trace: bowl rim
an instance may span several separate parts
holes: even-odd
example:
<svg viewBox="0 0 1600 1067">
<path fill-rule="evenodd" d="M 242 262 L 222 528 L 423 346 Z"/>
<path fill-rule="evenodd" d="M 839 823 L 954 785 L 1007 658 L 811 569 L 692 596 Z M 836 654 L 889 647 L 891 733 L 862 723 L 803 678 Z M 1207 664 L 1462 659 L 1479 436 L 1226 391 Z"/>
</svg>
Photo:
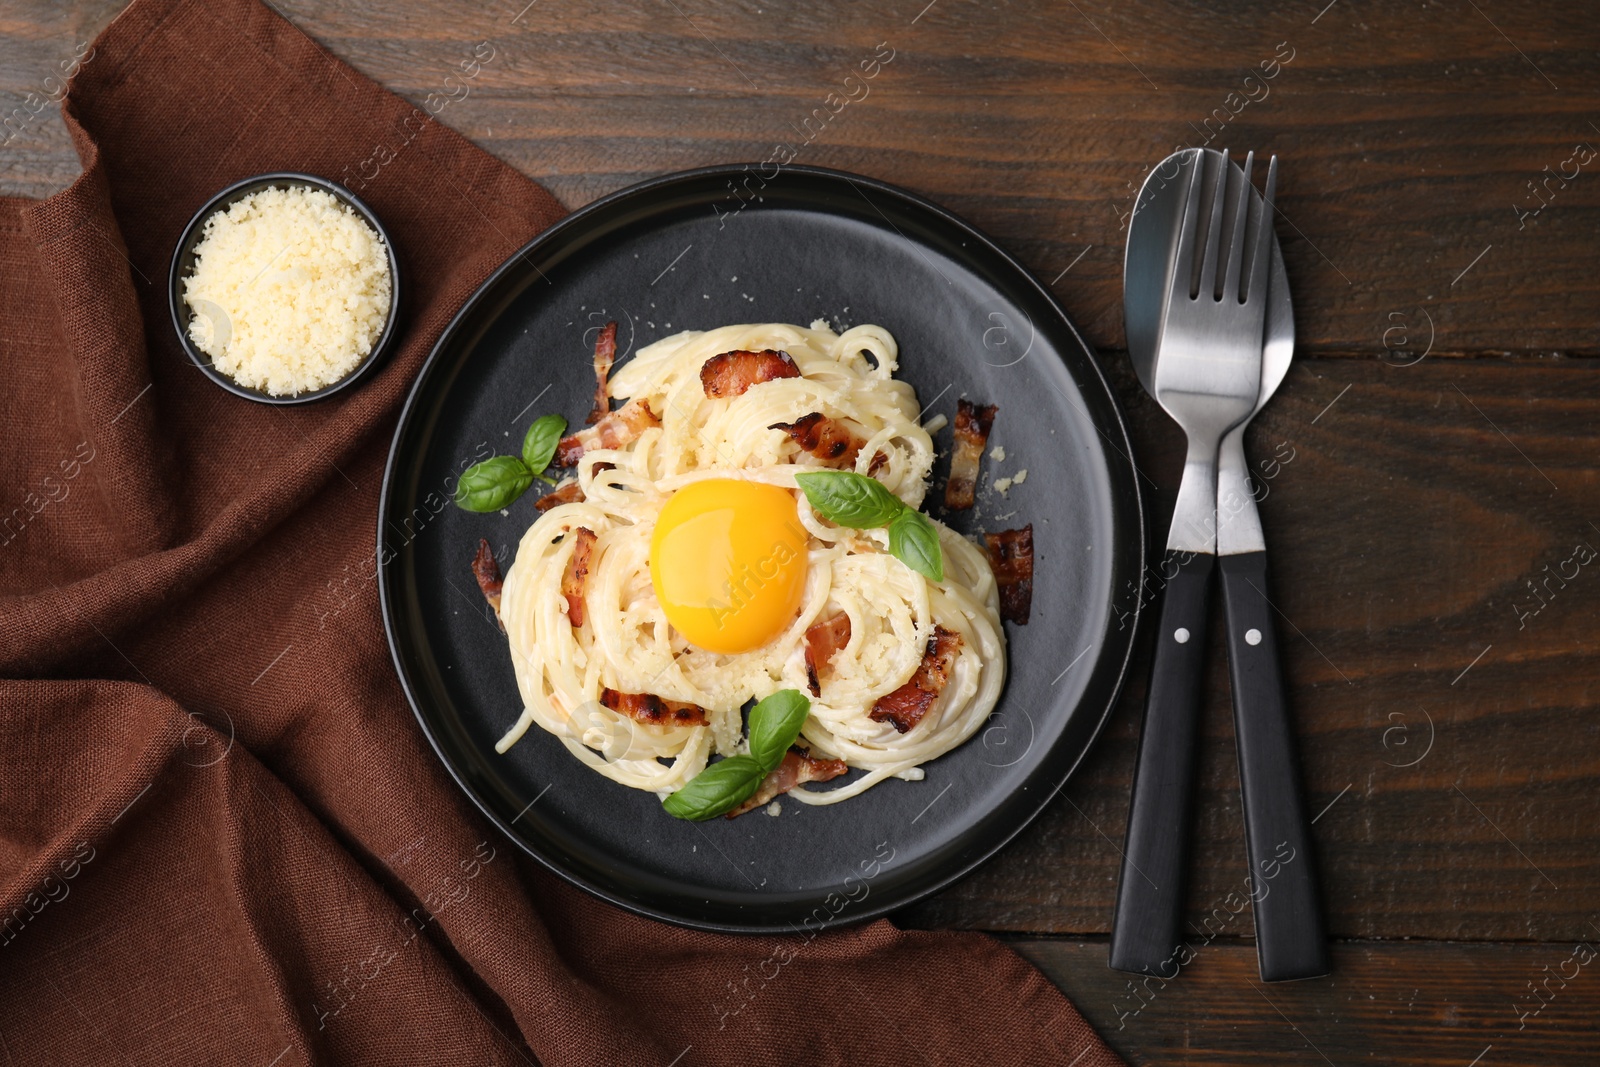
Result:
<svg viewBox="0 0 1600 1067">
<path fill-rule="evenodd" d="M 262 403 L 277 405 L 296 405 L 325 399 L 370 376 L 388 352 L 397 333 L 401 292 L 401 274 L 393 239 L 371 207 L 345 187 L 329 179 L 303 172 L 274 171 L 243 178 L 216 192 L 193 214 L 174 246 L 169 267 L 168 288 L 170 318 L 180 345 L 190 360 L 212 382 L 235 396 Z M 217 370 L 209 357 L 196 346 L 188 334 L 189 311 L 182 293 L 182 264 L 200 240 L 205 222 L 215 213 L 248 193 L 276 185 L 302 185 L 325 191 L 354 210 L 375 231 L 386 248 L 391 284 L 389 310 L 369 355 L 347 375 L 325 387 L 304 393 L 276 396 L 238 382 Z"/>
</svg>

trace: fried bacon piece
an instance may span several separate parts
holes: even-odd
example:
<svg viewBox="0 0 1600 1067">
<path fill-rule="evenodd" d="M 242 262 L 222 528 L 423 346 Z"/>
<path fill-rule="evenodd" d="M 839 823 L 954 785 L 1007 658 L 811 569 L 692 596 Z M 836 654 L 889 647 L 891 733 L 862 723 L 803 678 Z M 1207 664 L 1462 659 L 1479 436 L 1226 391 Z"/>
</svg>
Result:
<svg viewBox="0 0 1600 1067">
<path fill-rule="evenodd" d="M 503 584 L 501 573 L 489 543 L 486 539 L 480 539 L 479 546 L 471 565 L 473 574 L 482 593 L 495 615 L 496 620 L 504 633 L 504 626 L 500 616 L 501 597 Z"/>
<path fill-rule="evenodd" d="M 819 672 L 828 666 L 834 655 L 848 644 L 852 630 L 849 614 L 839 611 L 828 618 L 814 623 L 805 631 L 805 661 L 809 689 L 813 696 L 821 696 Z"/>
<path fill-rule="evenodd" d="M 793 360 L 786 352 L 768 349 L 757 352 L 740 350 L 723 353 L 712 357 L 701 367 L 700 377 L 704 394 L 709 398 L 725 398 L 743 395 L 751 386 L 776 379 L 800 377 L 800 372 Z"/>
<path fill-rule="evenodd" d="M 535 501 L 535 506 L 540 512 L 544 512 L 562 504 L 584 502 L 585 495 L 578 481 L 572 481 L 558 487 Z"/>
<path fill-rule="evenodd" d="M 845 774 L 849 770 L 844 760 L 815 758 L 792 747 L 785 755 L 780 765 L 768 774 L 753 795 L 726 815 L 732 818 L 763 806 L 779 795 L 805 783 L 827 781 Z"/>
<path fill-rule="evenodd" d="M 575 540 L 575 546 L 562 577 L 560 589 L 568 604 L 568 616 L 572 627 L 582 627 L 585 618 L 584 596 L 587 579 L 591 566 L 593 551 L 598 535 L 586 528 L 579 527 L 572 530 L 570 534 Z"/>
<path fill-rule="evenodd" d="M 801 449 L 821 459 L 838 462 L 839 466 L 852 467 L 861 448 L 865 442 L 849 430 L 842 422 L 825 416 L 819 412 L 813 412 L 792 423 L 775 423 L 767 428 L 783 431 L 797 443 Z"/>
<path fill-rule="evenodd" d="M 891 723 L 898 732 L 905 733 L 915 727 L 923 718 L 948 681 L 962 640 L 959 634 L 936 624 L 927 645 L 921 662 L 908 682 L 877 701 L 868 715 L 873 721 Z"/>
<path fill-rule="evenodd" d="M 701 726 L 709 724 L 704 709 L 694 704 L 667 700 L 652 694 L 625 694 L 606 687 L 601 694 L 600 702 L 604 707 L 628 716 L 638 722 L 649 725 L 682 726 Z"/>
<path fill-rule="evenodd" d="M 1022 528 L 985 534 L 986 549 L 998 584 L 1002 618 L 1020 625 L 1027 624 L 1030 616 L 1034 565 L 1032 523 Z"/>
<path fill-rule="evenodd" d="M 597 385 L 592 409 L 586 419 L 587 424 L 593 425 L 611 412 L 608 391 L 608 377 L 615 360 L 617 323 L 611 320 L 602 328 L 596 340 L 593 362 Z"/>
<path fill-rule="evenodd" d="M 996 405 L 978 406 L 963 398 L 958 401 L 958 408 L 954 428 L 955 445 L 952 454 L 950 470 L 945 490 L 945 506 L 952 509 L 970 509 L 973 505 L 981 460 L 997 409 Z"/>
<path fill-rule="evenodd" d="M 598 448 L 609 449 L 620 448 L 635 439 L 646 429 L 660 425 L 660 420 L 642 399 L 630 399 L 623 407 L 602 416 L 594 425 L 561 438 L 552 462 L 559 467 L 574 467 L 585 451 Z"/>
</svg>

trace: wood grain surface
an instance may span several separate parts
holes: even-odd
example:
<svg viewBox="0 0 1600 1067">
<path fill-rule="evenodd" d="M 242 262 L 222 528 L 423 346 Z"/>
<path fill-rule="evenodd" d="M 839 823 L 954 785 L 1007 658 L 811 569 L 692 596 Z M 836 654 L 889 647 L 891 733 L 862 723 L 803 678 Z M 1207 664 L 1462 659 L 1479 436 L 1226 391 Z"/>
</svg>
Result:
<svg viewBox="0 0 1600 1067">
<path fill-rule="evenodd" d="M 1593 1017 L 1600 1011 L 1600 961 L 1593 957 L 1598 936 L 1581 947 L 1572 944 L 1342 943 L 1334 946 L 1332 975 L 1320 980 L 1266 985 L 1257 981 L 1253 948 L 1220 938 L 1205 945 L 1196 937 L 1194 962 L 1175 981 L 1104 979 L 1105 943 L 1046 939 L 1010 942 L 1065 990 L 1103 1038 L 1132 1062 L 1237 1067 L 1320 1067 L 1370 1063 L 1384 1067 L 1543 1067 L 1592 1064 L 1598 1061 Z"/>
<path fill-rule="evenodd" d="M 470 9 L 436 0 L 359 5 L 339 0 L 272 0 L 284 16 L 353 66 L 416 103 L 449 92 L 439 118 L 577 206 L 640 179 L 691 166 L 766 158 L 778 141 L 798 146 L 798 162 L 850 169 L 906 186 L 969 217 L 1047 281 L 1099 351 L 1127 411 L 1158 545 L 1181 468 L 1181 435 L 1136 385 L 1122 353 L 1120 268 L 1127 211 L 1143 175 L 1175 146 L 1201 144 L 1282 155 L 1279 232 L 1296 296 L 1298 363 L 1251 431 L 1285 654 L 1336 947 L 1333 978 L 1285 987 L 1256 983 L 1249 912 L 1227 909 L 1245 866 L 1224 655 L 1212 648 L 1189 922 L 1216 935 L 1193 964 L 1138 1011 L 1126 978 L 1104 964 L 1148 655 L 1141 655 L 1101 744 L 1036 824 L 982 872 L 901 917 L 908 924 L 1001 930 L 1050 974 L 1133 1063 L 1584 1063 L 1600 1061 L 1592 1045 L 1600 982 L 1593 963 L 1558 981 L 1577 941 L 1600 945 L 1600 467 L 1600 317 L 1600 22 L 1591 8 L 1481 0 L 1386 6 L 1347 0 L 1278 4 L 875 2 L 494 0 Z M 7 0 L 0 28 L 0 192 L 47 196 L 79 171 L 55 108 L 53 75 L 120 10 L 121 0 Z M 884 46 L 893 52 L 865 95 L 832 114 L 827 101 L 861 60 Z M 485 41 L 494 57 L 463 84 L 457 65 Z"/>
</svg>

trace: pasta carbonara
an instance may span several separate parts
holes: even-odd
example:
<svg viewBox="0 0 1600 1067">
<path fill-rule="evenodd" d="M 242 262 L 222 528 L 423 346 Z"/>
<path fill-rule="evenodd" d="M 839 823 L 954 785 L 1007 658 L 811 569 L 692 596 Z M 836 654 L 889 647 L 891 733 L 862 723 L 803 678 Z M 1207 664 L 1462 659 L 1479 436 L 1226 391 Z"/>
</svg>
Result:
<svg viewBox="0 0 1600 1067">
<path fill-rule="evenodd" d="M 575 461 L 576 486 L 527 529 L 505 578 L 500 612 L 510 645 L 524 711 L 496 745 L 503 753 L 535 725 L 555 736 L 588 767 L 626 786 L 668 794 L 702 771 L 711 755 L 735 756 L 744 746 L 741 708 L 784 688 L 811 692 L 813 701 L 799 741 L 813 754 L 864 772 L 825 790 L 794 789 L 790 794 L 806 804 L 830 804 L 852 797 L 890 777 L 919 781 L 924 763 L 962 745 L 991 714 L 1007 669 L 996 582 L 984 550 L 936 522 L 945 578 L 934 583 L 890 553 L 885 529 L 852 529 L 825 520 L 796 489 L 799 472 L 842 468 L 870 475 L 911 508 L 921 507 L 935 454 L 912 387 L 894 378 L 898 347 L 886 329 L 866 324 L 837 334 L 821 321 L 811 325 L 757 324 L 678 333 L 643 348 L 611 378 L 611 394 L 628 399 L 619 433 L 602 423 Z M 793 495 L 804 566 L 796 613 L 767 641 L 741 652 L 714 651 L 692 642 L 671 623 L 651 578 L 651 541 L 664 508 L 682 489 L 712 479 L 774 487 Z M 756 381 L 735 395 L 719 395 L 706 384 L 707 363 L 724 354 L 784 356 L 798 373 Z M 927 674 L 926 660 L 939 635 L 945 658 L 936 695 L 911 725 L 873 713 L 883 700 Z M 618 707 L 614 694 L 649 695 L 665 708 L 699 711 L 644 720 Z M 849 634 L 820 668 L 807 657 L 808 635 L 831 619 L 833 635 Z M 763 558 L 752 573 L 757 584 L 779 565 Z M 577 613 L 570 595 L 575 571 L 582 583 Z"/>
</svg>

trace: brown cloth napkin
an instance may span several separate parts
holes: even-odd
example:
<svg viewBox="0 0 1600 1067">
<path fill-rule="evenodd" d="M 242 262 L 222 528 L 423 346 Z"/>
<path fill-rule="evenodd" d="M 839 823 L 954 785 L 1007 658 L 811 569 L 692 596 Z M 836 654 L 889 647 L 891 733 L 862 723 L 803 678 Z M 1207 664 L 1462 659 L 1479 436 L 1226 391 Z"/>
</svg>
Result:
<svg viewBox="0 0 1600 1067">
<path fill-rule="evenodd" d="M 486 825 L 430 752 L 398 687 L 384 639 L 373 578 L 374 520 L 386 452 L 407 386 L 452 314 L 492 269 L 565 210 L 547 192 L 436 122 L 400 149 L 362 193 L 391 230 L 404 271 L 403 342 L 381 374 L 346 397 L 289 409 L 238 400 L 205 380 L 180 353 L 169 318 L 165 285 L 172 247 L 189 216 L 218 188 L 253 173 L 289 169 L 335 177 L 403 138 L 412 107 L 345 66 L 255 0 L 138 0 L 95 43 L 63 107 L 85 171 L 72 187 L 47 201 L 0 200 L 0 475 L 0 1062 L 7 1064 L 641 1064 L 1114 1064 L 1118 1062 L 1056 988 L 1012 952 L 980 934 L 899 932 L 885 921 L 813 939 L 715 936 L 651 922 L 595 900 L 549 875 Z"/>
</svg>

